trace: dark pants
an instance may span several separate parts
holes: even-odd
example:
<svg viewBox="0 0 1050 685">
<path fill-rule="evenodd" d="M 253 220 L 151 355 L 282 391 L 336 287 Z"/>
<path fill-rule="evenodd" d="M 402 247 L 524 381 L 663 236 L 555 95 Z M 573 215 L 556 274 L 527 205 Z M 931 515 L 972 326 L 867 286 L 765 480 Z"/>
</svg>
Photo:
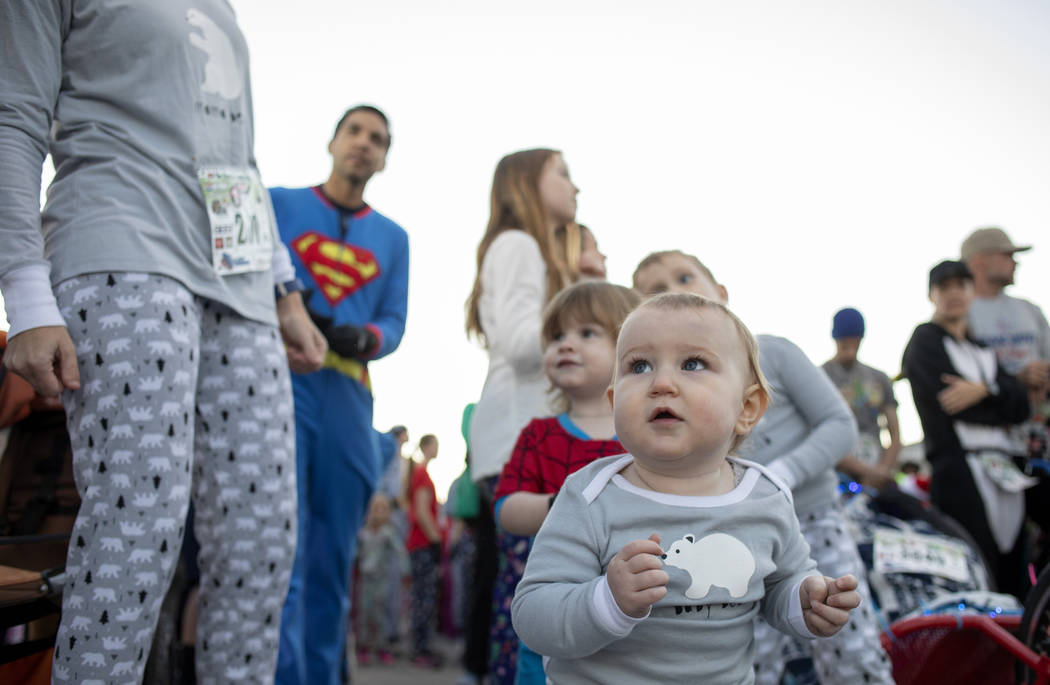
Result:
<svg viewBox="0 0 1050 685">
<path fill-rule="evenodd" d="M 479 483 L 481 501 L 479 515 L 472 523 L 472 531 L 475 541 L 475 554 L 473 572 L 474 581 L 469 598 L 463 664 L 465 670 L 479 677 L 484 676 L 488 671 L 489 652 L 488 648 L 492 611 L 492 599 L 493 585 L 498 569 L 495 523 L 493 518 L 491 496 L 494 483 L 489 484 L 487 480 Z"/>
</svg>

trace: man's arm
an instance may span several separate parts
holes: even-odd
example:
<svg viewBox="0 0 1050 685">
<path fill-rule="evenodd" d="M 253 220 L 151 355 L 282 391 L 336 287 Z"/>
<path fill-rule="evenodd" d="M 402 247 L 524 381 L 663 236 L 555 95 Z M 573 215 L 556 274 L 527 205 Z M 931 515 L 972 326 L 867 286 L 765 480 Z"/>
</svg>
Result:
<svg viewBox="0 0 1050 685">
<path fill-rule="evenodd" d="M 369 360 L 382 358 L 397 349 L 404 334 L 406 322 L 409 280 L 409 264 L 410 260 L 408 238 L 403 232 L 397 231 L 399 246 L 392 262 L 388 267 L 389 274 L 375 318 L 364 326 L 378 339 L 374 349 L 368 351 L 364 358 Z"/>
<path fill-rule="evenodd" d="M 900 433 L 899 420 L 896 405 L 885 407 L 883 414 L 886 420 L 887 433 L 889 433 L 890 443 L 886 448 L 880 461 L 880 465 L 885 472 L 892 474 L 896 467 L 898 457 L 902 447 Z"/>
</svg>

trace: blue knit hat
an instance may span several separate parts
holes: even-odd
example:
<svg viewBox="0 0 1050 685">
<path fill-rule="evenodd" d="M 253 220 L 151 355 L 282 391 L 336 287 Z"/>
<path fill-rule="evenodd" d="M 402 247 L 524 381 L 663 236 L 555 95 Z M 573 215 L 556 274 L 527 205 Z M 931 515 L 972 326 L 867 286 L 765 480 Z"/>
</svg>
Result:
<svg viewBox="0 0 1050 685">
<path fill-rule="evenodd" d="M 845 308 L 840 310 L 834 315 L 833 320 L 832 338 L 836 340 L 844 338 L 863 338 L 865 331 L 865 324 L 864 319 L 860 312 L 853 308 Z"/>
</svg>

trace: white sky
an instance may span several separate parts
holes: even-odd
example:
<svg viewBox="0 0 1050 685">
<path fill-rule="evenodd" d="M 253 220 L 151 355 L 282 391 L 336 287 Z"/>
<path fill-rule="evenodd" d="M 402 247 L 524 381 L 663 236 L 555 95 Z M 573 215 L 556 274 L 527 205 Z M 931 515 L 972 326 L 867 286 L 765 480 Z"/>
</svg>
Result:
<svg viewBox="0 0 1050 685">
<path fill-rule="evenodd" d="M 404 226 L 411 236 L 412 260 L 408 330 L 399 351 L 372 366 L 377 428 L 406 423 L 414 441 L 425 432 L 437 433 L 443 450 L 431 468 L 440 496 L 462 468 L 464 445 L 458 434 L 461 408 L 480 394 L 487 358 L 463 333 L 463 303 L 474 279 L 476 246 L 485 225 L 492 170 L 503 153 L 539 145 L 562 150 L 580 193 L 578 219 L 593 229 L 608 260 L 610 281 L 628 284 L 634 265 L 651 250 L 677 248 L 697 254 L 730 290 L 730 304 L 753 330 L 792 338 L 818 365 L 832 355 L 831 316 L 841 306 L 856 306 L 868 319 L 861 359 L 894 375 L 913 326 L 929 317 L 927 269 L 942 258 L 957 256 L 960 242 L 976 225 L 1001 224 L 1017 243 L 1037 246 L 1021 256 L 1014 293 L 1050 308 L 1050 6 L 1038 0 L 930 0 L 763 2 L 568 0 L 515 3 L 484 1 L 363 3 L 332 0 L 232 0 L 251 49 L 257 157 L 267 185 L 303 186 L 322 182 L 331 167 L 326 146 L 341 111 L 361 101 L 376 104 L 390 115 L 394 139 L 386 170 L 370 183 L 365 200 Z M 896 385 L 905 442 L 922 439 L 906 383 Z"/>
</svg>

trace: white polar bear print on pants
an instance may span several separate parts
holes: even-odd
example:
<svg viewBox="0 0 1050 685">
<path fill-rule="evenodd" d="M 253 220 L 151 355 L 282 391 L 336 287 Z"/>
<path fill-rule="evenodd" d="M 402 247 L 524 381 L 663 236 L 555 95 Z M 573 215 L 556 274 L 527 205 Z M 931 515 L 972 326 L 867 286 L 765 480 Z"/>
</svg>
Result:
<svg viewBox="0 0 1050 685">
<path fill-rule="evenodd" d="M 697 541 L 692 533 L 671 544 L 662 558 L 666 565 L 683 569 L 690 574 L 691 584 L 685 593 L 687 598 L 698 599 L 705 597 L 713 585 L 727 589 L 731 597 L 737 598 L 745 596 L 757 563 L 749 548 L 735 537 L 722 533 L 714 533 Z"/>
</svg>

